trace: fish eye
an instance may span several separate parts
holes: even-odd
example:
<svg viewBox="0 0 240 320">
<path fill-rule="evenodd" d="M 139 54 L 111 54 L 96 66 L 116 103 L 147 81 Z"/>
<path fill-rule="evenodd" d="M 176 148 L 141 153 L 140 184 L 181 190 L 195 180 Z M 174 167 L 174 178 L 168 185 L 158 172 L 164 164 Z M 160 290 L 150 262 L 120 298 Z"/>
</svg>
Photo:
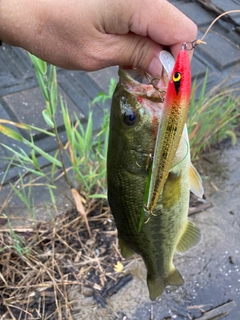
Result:
<svg viewBox="0 0 240 320">
<path fill-rule="evenodd" d="M 173 75 L 173 81 L 175 82 L 179 82 L 181 79 L 181 73 L 179 72 L 175 72 Z"/>
<path fill-rule="evenodd" d="M 125 113 L 124 113 L 123 117 L 124 123 L 128 126 L 133 126 L 135 123 L 137 119 L 137 116 L 135 112 L 133 111 L 129 111 Z"/>
</svg>

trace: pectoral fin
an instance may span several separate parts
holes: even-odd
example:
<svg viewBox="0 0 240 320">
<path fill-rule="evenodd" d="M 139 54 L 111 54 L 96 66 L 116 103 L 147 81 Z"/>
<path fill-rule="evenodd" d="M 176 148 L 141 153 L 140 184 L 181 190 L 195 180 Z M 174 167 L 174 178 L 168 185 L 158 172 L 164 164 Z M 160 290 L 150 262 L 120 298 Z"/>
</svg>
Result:
<svg viewBox="0 0 240 320">
<path fill-rule="evenodd" d="M 189 169 L 189 171 L 190 189 L 192 193 L 201 198 L 202 198 L 203 194 L 204 194 L 204 190 L 202 184 L 202 180 L 199 174 L 196 169 L 193 165 L 192 162 Z"/>
<path fill-rule="evenodd" d="M 184 281 L 179 271 L 173 266 L 173 270 L 167 277 L 163 278 L 157 277 L 159 278 L 153 278 L 153 279 L 148 275 L 147 279 L 147 283 L 149 291 L 149 294 L 150 298 L 152 301 L 158 298 L 163 292 L 167 285 L 168 286 L 180 286 L 184 284 Z"/>
<path fill-rule="evenodd" d="M 177 246 L 176 251 L 177 253 L 182 254 L 186 252 L 190 249 L 195 246 L 200 242 L 202 238 L 201 236 L 201 232 L 192 222 L 188 221 L 186 225 L 185 229 L 179 242 Z"/>
<path fill-rule="evenodd" d="M 119 238 L 119 244 L 121 251 L 121 255 L 122 253 L 123 258 L 127 259 L 128 258 L 134 254 L 134 251 L 126 245 L 125 241 L 120 237 Z"/>
</svg>

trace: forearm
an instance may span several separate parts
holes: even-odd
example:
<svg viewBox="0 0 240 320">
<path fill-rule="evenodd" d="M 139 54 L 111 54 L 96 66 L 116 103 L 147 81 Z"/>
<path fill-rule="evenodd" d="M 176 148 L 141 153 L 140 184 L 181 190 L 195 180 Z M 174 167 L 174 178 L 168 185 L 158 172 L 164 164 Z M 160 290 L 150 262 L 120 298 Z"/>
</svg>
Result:
<svg viewBox="0 0 240 320">
<path fill-rule="evenodd" d="M 11 45 L 24 47 L 27 46 L 31 47 L 34 38 L 40 36 L 39 31 L 40 31 L 39 20 L 36 16 L 37 7 L 35 1 L 27 0 L 20 0 L 22 1 L 14 0 L 0 0 L 0 39 L 6 43 Z"/>
<path fill-rule="evenodd" d="M 44 60 L 67 69 L 91 69 L 84 60 L 86 60 L 86 54 L 80 51 L 88 46 L 88 40 L 93 42 L 90 37 L 85 36 L 88 21 L 91 21 L 91 17 L 87 14 L 93 10 L 86 8 L 85 1 L 77 0 L 72 0 L 68 1 L 62 0 L 0 0 L 0 39 L 7 44 L 21 47 Z"/>
</svg>

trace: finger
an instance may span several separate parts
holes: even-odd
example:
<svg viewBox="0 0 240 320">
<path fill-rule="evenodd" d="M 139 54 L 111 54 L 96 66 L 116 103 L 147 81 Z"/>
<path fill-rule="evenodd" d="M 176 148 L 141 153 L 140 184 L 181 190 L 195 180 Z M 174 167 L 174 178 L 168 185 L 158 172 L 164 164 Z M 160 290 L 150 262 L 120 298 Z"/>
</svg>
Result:
<svg viewBox="0 0 240 320">
<path fill-rule="evenodd" d="M 162 72 L 162 67 L 161 63 L 159 59 L 159 54 L 163 47 L 147 37 L 138 36 L 131 33 L 126 35 L 113 36 L 107 41 L 105 41 L 106 51 L 104 55 L 108 57 L 108 61 L 109 65 L 118 65 L 125 66 L 125 68 L 138 68 L 148 72 L 153 76 L 157 76 L 160 77 Z M 113 47 L 116 50 L 112 50 Z"/>
<path fill-rule="evenodd" d="M 131 1 L 132 6 L 130 10 L 132 9 L 132 15 L 130 23 L 130 31 L 143 36 L 147 36 L 156 42 L 162 45 L 167 46 L 173 46 L 175 56 L 175 51 L 179 51 L 183 42 L 189 42 L 195 40 L 197 35 L 197 27 L 194 22 L 185 15 L 170 3 L 164 0 L 152 0 L 149 5 L 148 10 L 144 10 L 144 5 L 141 6 L 142 10 L 136 16 L 136 9 L 134 12 L 134 2 L 139 3 L 139 0 L 134 0 L 136 1 Z M 138 22 L 142 22 L 141 24 Z"/>
<path fill-rule="evenodd" d="M 125 14 L 121 15 L 121 21 L 114 25 L 111 25 L 112 31 L 106 30 L 109 33 L 122 34 L 124 29 L 126 34 L 126 24 L 128 24 L 129 29 L 132 33 L 144 37 L 142 38 L 126 37 L 120 41 L 122 45 L 125 41 L 125 52 L 120 51 L 122 56 L 117 58 L 119 58 L 127 61 L 127 65 L 131 61 L 134 66 L 144 69 L 153 75 L 155 75 L 162 71 L 159 65 L 158 55 L 163 45 L 169 47 L 175 59 L 184 42 L 189 42 L 196 39 L 197 31 L 197 26 L 187 17 L 175 7 L 165 0 L 153 0 L 148 5 L 147 10 L 144 5 L 144 1 L 137 0 L 129 2 L 128 0 L 128 9 L 129 17 Z M 189 57 L 192 57 L 193 51 L 189 51 Z M 135 49 L 129 50 L 135 46 Z M 136 12 L 136 6 L 137 5 L 138 9 Z"/>
</svg>

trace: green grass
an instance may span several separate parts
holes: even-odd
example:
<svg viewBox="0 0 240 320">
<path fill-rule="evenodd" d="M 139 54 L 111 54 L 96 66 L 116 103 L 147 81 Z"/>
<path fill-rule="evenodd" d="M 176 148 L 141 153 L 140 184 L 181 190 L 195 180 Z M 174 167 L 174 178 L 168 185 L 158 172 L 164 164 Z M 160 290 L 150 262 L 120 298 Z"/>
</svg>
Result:
<svg viewBox="0 0 240 320">
<path fill-rule="evenodd" d="M 214 87 L 208 92 L 206 92 L 206 88 L 208 77 L 208 72 L 207 70 L 202 84 L 200 84 L 201 87 L 198 99 L 196 99 L 197 80 L 194 81 L 192 91 L 187 123 L 188 127 L 192 158 L 195 159 L 203 153 L 203 152 L 210 151 L 213 146 L 220 143 L 227 138 L 231 138 L 232 144 L 236 144 L 236 139 L 235 130 L 239 124 L 240 110 L 240 99 L 239 90 L 236 88 L 222 87 L 223 83 L 220 84 Z"/>
<path fill-rule="evenodd" d="M 31 189 L 39 185 L 38 179 L 45 179 L 44 183 L 39 183 L 46 187 L 49 193 L 52 204 L 56 210 L 55 192 L 58 188 L 56 181 L 57 176 L 64 176 L 69 188 L 78 190 L 80 194 L 84 194 L 86 201 L 91 198 L 106 199 L 106 161 L 109 130 L 108 126 L 109 120 L 109 113 L 106 109 L 102 121 L 100 132 L 93 132 L 93 104 L 99 102 L 105 103 L 107 99 L 111 99 L 113 93 L 116 86 L 116 81 L 111 79 L 108 93 L 100 92 L 89 107 L 89 112 L 87 123 L 83 124 L 76 114 L 73 122 L 70 118 L 68 108 L 65 102 L 58 92 L 56 68 L 29 54 L 33 64 L 40 88 L 46 103 L 46 107 L 42 113 L 47 129 L 38 128 L 24 123 L 15 123 L 11 121 L 0 119 L 0 129 L 3 134 L 18 142 L 18 148 L 2 144 L 7 150 L 12 152 L 13 158 L 4 160 L 9 161 L 8 171 L 11 165 L 18 166 L 20 170 L 32 174 L 32 186 L 25 185 L 20 177 L 20 188 L 18 189 L 13 184 L 12 189 L 30 212 L 30 216 L 34 217 L 33 203 L 31 196 Z M 236 95 L 236 89 L 215 87 L 206 93 L 206 85 L 209 76 L 207 71 L 203 82 L 197 85 L 197 80 L 193 82 L 188 121 L 188 128 L 191 146 L 192 159 L 195 159 L 214 145 L 230 136 L 233 144 L 237 141 L 234 131 L 239 121 L 240 97 Z M 56 154 L 50 154 L 41 149 L 36 145 L 32 134 L 33 130 L 56 139 Z M 57 110 L 60 106 L 63 119 L 64 127 L 67 137 L 67 141 L 64 145 L 60 138 L 55 117 Z M 47 174 L 39 164 L 39 156 L 44 158 L 50 163 L 50 169 Z M 28 132 L 31 138 L 27 139 L 16 131 L 14 127 Z M 200 93 L 196 100 L 196 91 L 200 85 Z M 24 145 L 30 149 L 29 153 L 25 151 Z M 65 158 L 69 164 L 67 168 Z M 7 172 L 3 177 L 3 182 Z"/>
<path fill-rule="evenodd" d="M 91 234 L 87 218 L 87 213 L 81 199 L 84 195 L 85 202 L 99 201 L 90 198 L 106 199 L 106 159 L 107 151 L 109 114 L 106 110 L 99 133 L 93 132 L 92 115 L 94 111 L 90 107 L 87 124 L 83 124 L 76 116 L 71 122 L 66 102 L 59 96 L 55 66 L 50 66 L 30 54 L 41 90 L 46 102 L 46 107 L 42 114 L 47 126 L 46 130 L 25 124 L 0 119 L 0 129 L 6 136 L 19 143 L 17 148 L 1 144 L 12 153 L 12 157 L 3 159 L 9 162 L 7 169 L 2 179 L 2 185 L 10 167 L 15 166 L 19 168 L 20 176 L 17 182 L 11 185 L 12 189 L 4 203 L 10 202 L 13 192 L 18 197 L 27 209 L 33 226 L 30 231 L 26 229 L 19 231 L 13 227 L 11 221 L 6 214 L 1 216 L 8 221 L 8 229 L 0 234 L 2 274 L 3 305 L 7 307 L 7 314 L 12 319 L 16 319 L 12 313 L 16 309 L 25 314 L 29 314 L 29 305 L 33 303 L 36 292 L 38 304 L 38 310 L 45 314 L 48 305 L 44 293 L 40 297 L 41 292 L 53 295 L 56 307 L 53 311 L 57 318 L 66 317 L 72 320 L 71 311 L 71 304 L 67 293 L 72 281 L 72 285 L 78 285 L 87 279 L 90 270 L 100 270 L 100 278 L 111 270 L 113 260 L 116 256 L 116 252 L 112 247 L 115 231 L 111 229 L 105 239 L 110 239 L 109 249 L 112 248 L 113 254 L 109 260 L 108 248 L 94 267 L 93 262 L 97 256 L 99 232 L 103 226 L 111 220 L 109 210 L 103 206 L 98 217 L 89 218 L 92 224 L 98 220 L 97 228 L 93 229 L 93 241 L 86 236 L 86 227 L 81 221 L 85 221 L 89 234 Z M 214 145 L 229 136 L 234 144 L 236 140 L 235 129 L 239 122 L 240 97 L 236 93 L 236 89 L 215 87 L 210 92 L 206 92 L 206 85 L 208 77 L 207 72 L 197 100 L 196 98 L 197 82 L 194 81 L 188 120 L 188 126 L 193 158 L 200 156 L 202 152 L 209 150 Z M 64 176 L 77 210 L 66 212 L 57 220 L 52 219 L 52 208 L 58 213 L 55 195 L 57 190 L 62 197 L 62 190 L 58 189 L 56 181 L 60 176 Z M 49 213 L 50 221 L 43 224 L 36 223 L 35 205 L 32 194 L 33 188 L 43 185 L 50 195 L 51 209 L 45 203 L 45 211 Z M 33 130 L 56 139 L 56 154 L 48 154 L 36 145 L 32 135 Z M 67 136 L 67 142 L 63 144 L 60 139 L 55 118 L 59 100 L 64 125 Z M 112 78 L 108 93 L 100 92 L 92 104 L 100 101 L 104 104 L 107 99 L 111 99 L 116 83 Z M 44 158 L 50 163 L 48 172 L 40 167 L 39 156 Z M 14 128 L 28 131 L 31 138 L 28 140 L 20 134 Z M 66 166 L 66 157 L 71 164 Z M 27 146 L 30 152 L 25 151 Z M 28 179 L 24 179 L 29 174 Z"/>
<path fill-rule="evenodd" d="M 23 256 L 27 256 L 29 253 L 29 249 L 27 244 L 25 240 L 21 235 L 17 234 L 12 226 L 10 219 L 4 214 L 2 216 L 7 219 L 9 228 L 9 236 L 11 240 L 11 245 L 6 245 L 2 247 L 0 247 L 0 254 L 1 254 L 5 251 L 13 250 L 15 252 L 21 257 Z"/>
<path fill-rule="evenodd" d="M 46 107 L 42 113 L 47 129 L 38 128 L 24 123 L 18 123 L 11 121 L 0 119 L 0 129 L 2 133 L 17 142 L 17 147 L 12 145 L 0 144 L 12 153 L 12 157 L 1 159 L 10 162 L 1 182 L 3 184 L 7 174 L 7 170 L 12 166 L 18 167 L 20 172 L 24 172 L 24 175 L 31 173 L 31 183 L 24 183 L 21 174 L 17 184 L 12 184 L 12 190 L 25 206 L 29 213 L 32 220 L 35 220 L 34 205 L 31 194 L 33 187 L 44 186 L 48 190 L 51 201 L 51 205 L 56 209 L 56 190 L 58 190 L 60 196 L 65 195 L 58 187 L 57 181 L 59 176 L 64 176 L 70 191 L 65 193 L 73 197 L 71 200 L 75 204 L 77 208 L 84 208 L 80 203 L 82 200 L 88 202 L 89 198 L 107 199 L 106 172 L 106 162 L 108 138 L 109 131 L 108 127 L 109 117 L 109 112 L 105 110 L 99 132 L 93 132 L 93 104 L 100 101 L 104 104 L 107 99 L 111 98 L 113 92 L 116 85 L 115 80 L 111 80 L 108 93 L 100 92 L 89 106 L 89 112 L 87 120 L 84 124 L 75 114 L 73 122 L 70 118 L 68 108 L 63 98 L 59 96 L 56 69 L 54 66 L 50 65 L 30 54 L 29 55 L 32 61 L 40 88 L 46 103 Z M 37 132 L 56 139 L 56 153 L 50 154 L 37 146 L 34 140 L 33 132 Z M 55 117 L 58 108 L 61 108 L 64 126 L 67 137 L 67 142 L 63 144 L 60 138 Z M 39 162 L 39 156 L 45 158 L 49 164 L 49 170 L 47 172 L 41 166 Z M 30 140 L 26 139 L 16 128 L 28 132 Z M 80 209 L 80 213 L 88 226 L 85 209 Z M 76 190 L 82 196 L 76 198 Z"/>
<path fill-rule="evenodd" d="M 92 113 L 91 106 L 89 106 L 89 112 L 86 126 L 85 127 L 76 115 L 74 121 L 71 122 L 67 106 L 62 97 L 59 97 L 56 70 L 54 66 L 49 66 L 41 60 L 30 54 L 29 54 L 32 61 L 39 84 L 41 90 L 46 102 L 46 107 L 43 111 L 42 114 L 47 126 L 46 130 L 22 123 L 15 123 L 11 121 L 0 119 L 0 129 L 2 133 L 23 145 L 25 145 L 31 150 L 29 155 L 21 145 L 17 148 L 2 144 L 7 150 L 13 153 L 12 164 L 36 176 L 45 177 L 49 185 L 55 187 L 54 178 L 57 170 L 61 170 L 70 189 L 74 187 L 82 191 L 89 196 L 106 198 L 106 160 L 108 136 L 108 125 L 109 113 L 105 111 L 100 131 L 97 133 L 93 132 Z M 33 130 L 55 138 L 57 142 L 55 155 L 52 155 L 39 148 L 35 143 L 31 133 Z M 55 117 L 58 106 L 59 99 L 65 129 L 67 136 L 67 143 L 63 145 L 60 139 Z M 39 155 L 45 158 L 51 165 L 51 175 L 47 176 L 40 166 L 38 158 Z M 94 100 L 92 104 L 101 101 L 105 102 L 111 96 L 115 86 L 113 79 L 108 94 L 100 93 Z M 10 127 L 9 125 L 29 132 L 31 138 L 30 141 Z M 67 168 L 64 160 L 67 157 L 71 164 L 70 168 Z M 101 192 L 94 195 L 93 190 Z M 23 200 L 18 191 L 18 195 Z"/>
</svg>

